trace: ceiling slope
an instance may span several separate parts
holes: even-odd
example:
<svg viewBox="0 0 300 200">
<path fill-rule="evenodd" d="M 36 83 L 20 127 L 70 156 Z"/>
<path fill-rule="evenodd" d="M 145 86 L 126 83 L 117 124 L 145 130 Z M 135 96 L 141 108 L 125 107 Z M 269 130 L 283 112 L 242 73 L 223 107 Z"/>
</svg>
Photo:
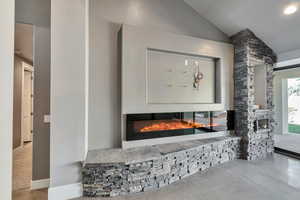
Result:
<svg viewBox="0 0 300 200">
<path fill-rule="evenodd" d="M 300 10 L 293 15 L 288 15 L 290 16 L 283 15 L 283 9 L 292 2 L 300 5 L 300 1 L 280 0 L 206 0 L 183 0 L 198 12 L 202 16 L 214 24 L 225 33 L 229 36 L 233 35 L 239 31 L 247 28 L 251 30 L 277 53 L 282 53 L 298 49 L 300 49 Z"/>
</svg>

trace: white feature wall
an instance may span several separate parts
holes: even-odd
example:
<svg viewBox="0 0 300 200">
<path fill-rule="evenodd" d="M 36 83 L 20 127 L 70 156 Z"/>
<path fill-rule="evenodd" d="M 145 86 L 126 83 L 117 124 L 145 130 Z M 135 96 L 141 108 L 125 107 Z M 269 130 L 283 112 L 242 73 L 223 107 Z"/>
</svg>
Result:
<svg viewBox="0 0 300 200">
<path fill-rule="evenodd" d="M 184 36 L 175 34 L 127 25 L 123 25 L 122 30 L 122 114 L 152 113 L 167 112 L 173 112 L 214 111 L 228 110 L 232 101 L 231 91 L 233 76 L 233 46 L 230 44 L 197 38 Z M 194 59 L 201 56 L 206 58 L 206 63 L 202 60 L 198 59 L 199 65 L 199 71 L 203 73 L 204 77 L 200 85 L 199 91 L 193 88 L 193 76 L 194 72 L 181 71 L 186 68 L 184 60 L 179 58 L 184 55 L 194 55 Z M 217 68 L 216 77 L 214 77 L 214 70 L 211 70 L 214 66 L 208 58 L 214 58 L 218 60 L 216 64 Z M 156 49 L 156 55 L 149 54 L 149 49 Z M 221 98 L 214 102 L 214 93 Z M 173 56 L 166 56 L 167 52 L 173 52 Z M 157 55 L 157 50 L 161 51 L 160 56 Z M 190 56 L 184 56 L 187 60 L 191 58 Z M 190 77 L 185 78 L 186 74 Z M 216 91 L 213 89 L 216 85 Z M 165 56 L 161 56 L 162 52 Z M 192 70 L 196 70 L 193 66 Z M 162 90 L 164 94 L 160 93 Z M 177 52 L 178 56 L 174 52 Z"/>
<path fill-rule="evenodd" d="M 229 42 L 228 37 L 212 24 L 208 21 L 200 16 L 197 12 L 181 0 L 91 0 L 90 27 L 90 74 L 89 107 L 89 149 L 96 149 L 117 147 L 121 147 L 121 83 L 120 52 L 118 52 L 118 32 L 123 24 L 134 25 L 142 28 L 146 28 L 179 34 L 219 41 Z"/>
</svg>

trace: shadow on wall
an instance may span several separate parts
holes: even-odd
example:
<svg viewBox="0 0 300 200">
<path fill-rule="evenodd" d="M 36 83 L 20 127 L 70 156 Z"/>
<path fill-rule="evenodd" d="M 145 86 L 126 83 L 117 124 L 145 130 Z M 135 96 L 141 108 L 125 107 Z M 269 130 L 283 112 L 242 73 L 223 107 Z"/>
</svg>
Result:
<svg viewBox="0 0 300 200">
<path fill-rule="evenodd" d="M 120 37 L 117 35 L 122 25 L 102 20 L 96 22 L 98 27 L 103 27 L 103 29 L 97 31 L 97 34 L 92 32 L 91 41 L 95 41 L 91 45 L 91 55 L 92 55 L 90 71 L 90 87 L 89 135 L 89 149 L 120 147 L 121 145 L 121 69 L 121 48 L 119 48 L 119 43 Z M 103 37 L 96 37 L 100 34 Z"/>
</svg>

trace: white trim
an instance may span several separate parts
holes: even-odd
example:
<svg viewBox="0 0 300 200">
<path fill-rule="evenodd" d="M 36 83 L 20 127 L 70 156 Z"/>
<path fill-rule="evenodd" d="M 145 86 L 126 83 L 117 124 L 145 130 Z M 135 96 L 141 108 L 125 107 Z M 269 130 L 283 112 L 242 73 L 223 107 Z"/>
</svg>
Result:
<svg viewBox="0 0 300 200">
<path fill-rule="evenodd" d="M 276 63 L 275 68 L 277 68 L 293 65 L 300 64 L 300 58 L 296 58 L 298 59 L 293 59 L 280 62 Z"/>
<path fill-rule="evenodd" d="M 288 89 L 287 91 L 288 85 L 288 80 L 289 79 L 286 78 L 282 79 L 282 94 L 281 92 L 282 98 L 282 114 L 281 118 L 282 117 L 281 121 L 282 125 L 282 134 L 287 134 L 288 132 Z"/>
<path fill-rule="evenodd" d="M 32 180 L 31 183 L 31 190 L 36 190 L 41 189 L 48 188 L 50 184 L 50 179 L 41 179 L 39 180 Z"/>
<path fill-rule="evenodd" d="M 282 130 L 279 130 L 283 133 L 281 134 L 288 134 L 288 105 L 287 82 L 288 77 L 282 78 L 281 85 L 282 105 L 280 105 L 282 110 L 280 118 L 281 118 L 281 122 L 278 123 L 281 123 Z M 276 63 L 275 68 L 279 68 L 288 66 L 300 64 L 300 58 L 295 58 L 297 59 L 292 59 L 283 61 Z"/>
<path fill-rule="evenodd" d="M 219 132 L 216 132 L 204 134 L 198 134 L 190 135 L 178 136 L 161 138 L 149 139 L 142 140 L 128 141 L 122 141 L 122 148 L 125 149 L 138 147 L 154 145 L 170 143 L 174 143 L 192 140 L 203 139 L 213 138 L 217 137 L 221 137 L 227 135 L 227 131 L 223 131 Z"/>
<path fill-rule="evenodd" d="M 82 184 L 80 183 L 74 183 L 76 184 L 72 184 L 55 187 L 50 187 L 48 191 L 48 200 L 65 200 L 69 199 L 78 198 L 82 196 Z"/>
<path fill-rule="evenodd" d="M 88 152 L 88 142 L 89 124 L 89 40 L 90 42 L 89 37 L 89 10 L 90 6 L 89 4 L 89 0 L 85 0 L 85 149 L 83 161 L 86 157 Z"/>
</svg>

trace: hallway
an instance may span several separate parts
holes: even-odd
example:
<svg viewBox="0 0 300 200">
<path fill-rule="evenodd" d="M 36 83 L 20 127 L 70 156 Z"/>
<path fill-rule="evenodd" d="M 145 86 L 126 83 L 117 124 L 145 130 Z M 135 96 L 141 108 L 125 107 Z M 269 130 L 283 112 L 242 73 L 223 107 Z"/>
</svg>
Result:
<svg viewBox="0 0 300 200">
<path fill-rule="evenodd" d="M 32 175 L 32 142 L 28 143 L 23 145 L 25 146 L 15 149 L 13 153 L 13 200 L 47 200 L 47 190 L 44 190 L 30 191 Z"/>
<path fill-rule="evenodd" d="M 13 153 L 13 191 L 28 189 L 30 188 L 32 173 L 32 142 L 28 143 L 23 145 L 25 146 L 17 148 Z"/>
</svg>

